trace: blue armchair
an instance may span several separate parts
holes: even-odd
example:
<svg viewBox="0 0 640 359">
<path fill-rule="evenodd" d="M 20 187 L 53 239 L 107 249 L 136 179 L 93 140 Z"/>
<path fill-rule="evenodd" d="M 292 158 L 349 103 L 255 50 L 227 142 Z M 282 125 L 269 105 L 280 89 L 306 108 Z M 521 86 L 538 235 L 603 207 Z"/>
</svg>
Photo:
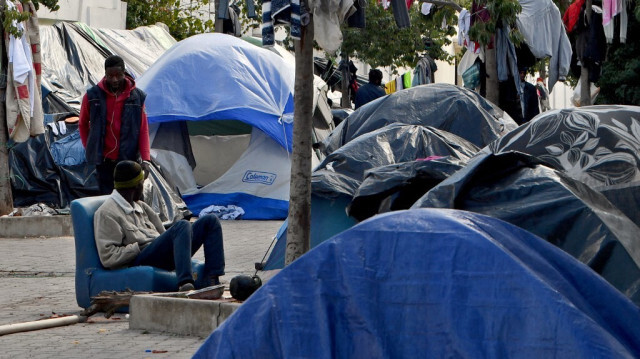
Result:
<svg viewBox="0 0 640 359">
<path fill-rule="evenodd" d="M 176 291 L 178 286 L 177 279 L 175 272 L 147 266 L 139 266 L 112 270 L 104 268 L 100 261 L 94 237 L 94 231 L 93 218 L 96 211 L 108 196 L 99 196 L 76 199 L 70 205 L 75 240 L 76 262 L 75 284 L 76 292 L 76 299 L 79 306 L 83 308 L 88 308 L 92 297 L 103 291 L 122 291 L 129 289 L 134 291 L 167 292 Z M 197 288 L 200 281 L 197 278 L 203 278 L 204 265 L 203 261 L 193 260 L 192 268 Z"/>
</svg>

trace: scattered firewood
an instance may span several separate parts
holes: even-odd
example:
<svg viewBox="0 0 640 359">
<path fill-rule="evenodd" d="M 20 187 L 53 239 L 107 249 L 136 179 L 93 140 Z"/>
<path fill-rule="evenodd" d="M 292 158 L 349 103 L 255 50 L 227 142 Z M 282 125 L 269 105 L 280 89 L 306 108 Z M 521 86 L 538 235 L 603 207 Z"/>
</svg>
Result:
<svg viewBox="0 0 640 359">
<path fill-rule="evenodd" d="M 151 292 L 136 292 L 128 289 L 122 292 L 110 291 L 102 291 L 97 296 L 91 297 L 91 306 L 87 308 L 80 314 L 83 316 L 89 317 L 98 312 L 105 312 L 105 318 L 109 318 L 120 308 L 129 306 L 130 300 L 133 295 L 140 294 L 147 294 Z"/>
</svg>

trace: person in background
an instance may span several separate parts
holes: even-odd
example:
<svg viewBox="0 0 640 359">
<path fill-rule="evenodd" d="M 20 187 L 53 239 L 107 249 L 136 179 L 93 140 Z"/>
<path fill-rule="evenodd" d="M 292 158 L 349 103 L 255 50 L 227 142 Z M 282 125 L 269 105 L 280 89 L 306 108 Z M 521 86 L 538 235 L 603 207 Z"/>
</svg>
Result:
<svg viewBox="0 0 640 359">
<path fill-rule="evenodd" d="M 549 102 L 549 93 L 547 89 L 543 79 L 539 77 L 538 77 L 535 85 L 537 92 L 539 100 L 541 112 L 543 112 L 547 111 L 551 109 Z"/>
<path fill-rule="evenodd" d="M 537 92 L 535 86 L 525 80 L 526 72 L 527 68 L 520 68 L 519 72 L 521 83 L 521 92 L 522 94 L 520 99 L 521 103 L 523 118 L 523 124 L 529 121 L 538 114 L 540 113 L 538 106 L 538 99 Z"/>
<path fill-rule="evenodd" d="M 118 162 L 124 160 L 132 160 L 143 163 L 145 170 L 145 177 L 149 173 L 150 149 L 148 123 L 144 105 L 146 94 L 135 86 L 135 81 L 129 76 L 125 74 L 125 67 L 123 59 L 116 55 L 111 55 L 105 61 L 105 75 L 99 83 L 89 89 L 83 98 L 79 118 L 79 131 L 82 143 L 85 148 L 87 164 L 96 165 L 96 173 L 100 195 L 110 194 L 113 190 L 113 171 Z"/>
<path fill-rule="evenodd" d="M 355 100 L 355 109 L 357 109 L 365 104 L 378 98 L 386 95 L 385 90 L 381 88 L 382 76 L 382 72 L 377 69 L 371 69 L 369 72 L 369 82 L 360 87 L 356 93 Z"/>
<path fill-rule="evenodd" d="M 141 165 L 134 161 L 124 160 L 115 165 L 114 178 L 114 190 L 96 212 L 94 218 L 94 228 L 95 240 L 100 260 L 104 267 L 110 269 L 146 265 L 156 267 L 170 271 L 175 270 L 178 280 L 178 291 L 187 291 L 195 289 L 190 258 L 203 246 L 205 259 L 204 278 L 204 287 L 220 284 L 219 277 L 224 274 L 225 265 L 222 228 L 218 218 L 212 214 L 202 216 L 193 223 L 183 219 L 178 221 L 166 230 L 158 216 L 149 205 L 141 201 L 143 190 L 144 174 Z"/>
</svg>

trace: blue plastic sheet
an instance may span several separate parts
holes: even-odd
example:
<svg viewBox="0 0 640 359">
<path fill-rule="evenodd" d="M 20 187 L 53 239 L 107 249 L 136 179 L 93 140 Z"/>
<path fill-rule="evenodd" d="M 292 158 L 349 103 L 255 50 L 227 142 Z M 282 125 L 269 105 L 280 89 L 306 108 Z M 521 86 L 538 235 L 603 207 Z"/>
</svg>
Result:
<svg viewBox="0 0 640 359">
<path fill-rule="evenodd" d="M 255 293 L 229 318 L 211 334 L 195 354 L 195 358 L 444 358 L 452 357 L 523 358 L 630 358 L 640 356 L 640 310 L 635 305 L 587 267 L 552 245 L 524 230 L 494 218 L 468 212 L 444 209 L 416 209 L 378 215 L 326 241 L 288 266 Z"/>
</svg>

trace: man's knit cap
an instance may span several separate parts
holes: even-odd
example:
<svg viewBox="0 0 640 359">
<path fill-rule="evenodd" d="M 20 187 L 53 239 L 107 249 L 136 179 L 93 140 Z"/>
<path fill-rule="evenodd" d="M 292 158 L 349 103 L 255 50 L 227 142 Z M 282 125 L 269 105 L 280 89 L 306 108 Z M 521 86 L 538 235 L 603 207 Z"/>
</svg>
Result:
<svg viewBox="0 0 640 359">
<path fill-rule="evenodd" d="M 119 189 L 135 188 L 138 184 L 144 180 L 144 174 L 141 165 L 134 161 L 126 160 L 118 163 L 115 168 L 114 173 L 114 188 Z"/>
</svg>

